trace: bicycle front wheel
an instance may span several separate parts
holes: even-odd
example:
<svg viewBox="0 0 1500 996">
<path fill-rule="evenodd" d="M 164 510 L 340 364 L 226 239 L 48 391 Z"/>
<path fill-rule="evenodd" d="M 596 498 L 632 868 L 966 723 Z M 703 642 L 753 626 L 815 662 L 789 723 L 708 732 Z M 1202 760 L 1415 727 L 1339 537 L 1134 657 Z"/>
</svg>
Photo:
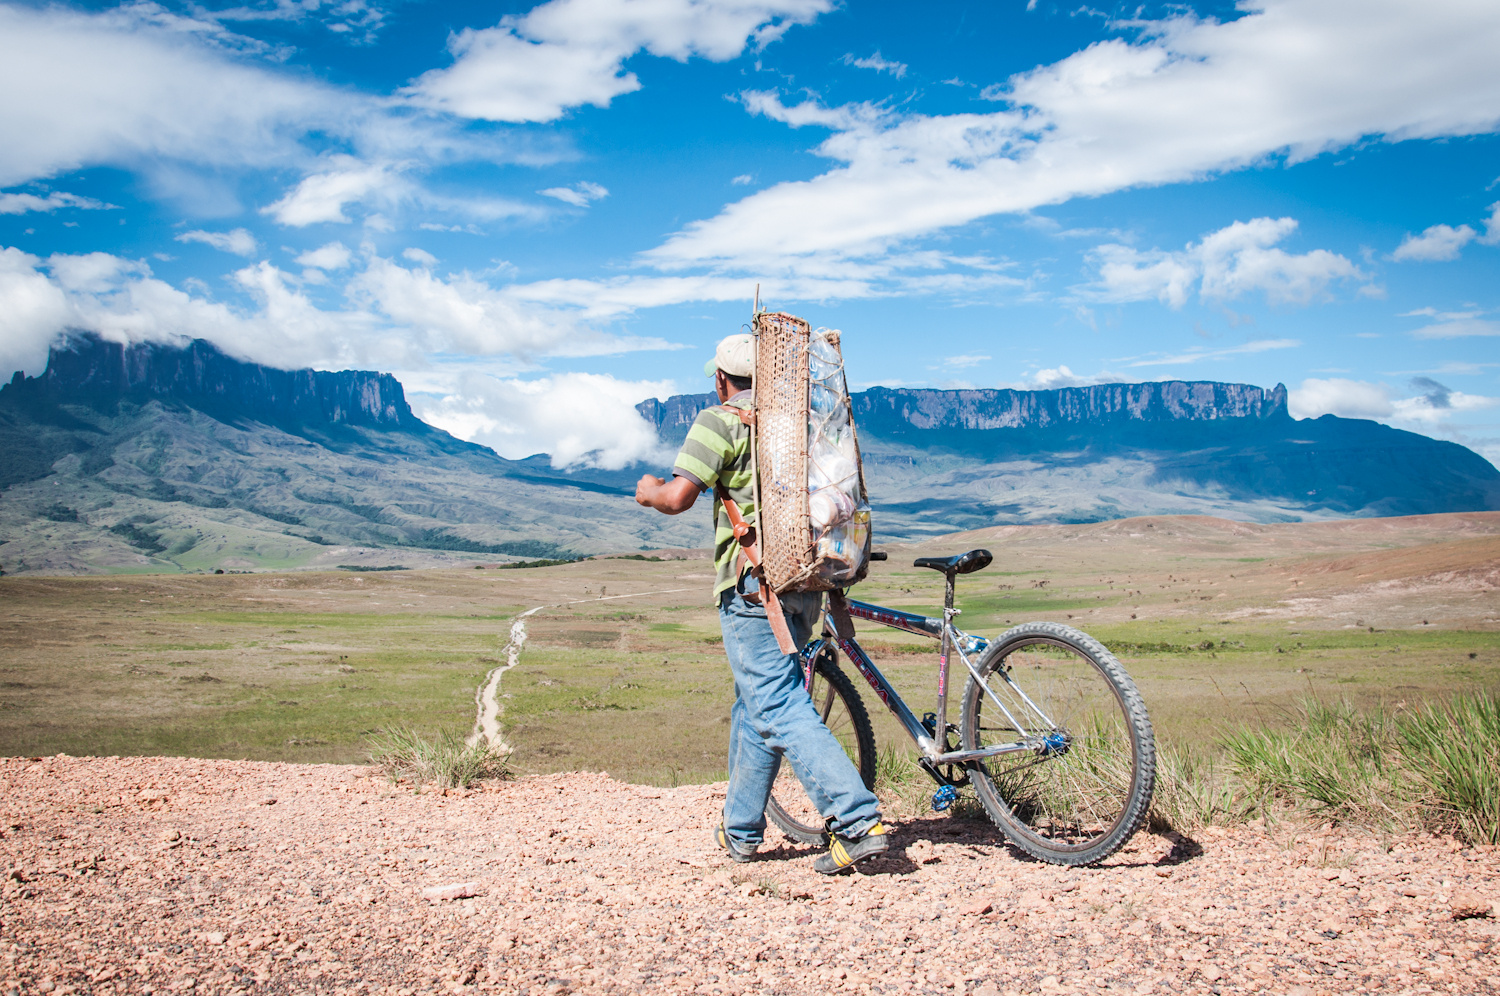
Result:
<svg viewBox="0 0 1500 996">
<path fill-rule="evenodd" d="M 867 712 L 852 681 L 838 667 L 836 653 L 826 644 L 816 660 L 811 692 L 813 704 L 824 723 L 842 746 L 859 773 L 866 787 L 873 790 L 876 768 L 873 728 Z M 790 764 L 783 759 L 764 814 L 787 835 L 803 843 L 822 844 L 826 842 L 826 831 L 823 816 L 807 795 Z"/>
<path fill-rule="evenodd" d="M 1060 865 L 1092 865 L 1116 852 L 1144 823 L 1154 790 L 1156 760 L 1153 729 L 1138 690 L 1117 659 L 1100 643 L 1077 629 L 1056 623 L 1037 622 L 1016 626 L 991 643 L 976 665 L 983 682 L 970 678 L 965 689 L 960 726 L 961 743 L 966 750 L 1021 741 L 1030 748 L 971 763 L 971 777 L 986 811 L 1016 847 L 1041 860 Z"/>
</svg>

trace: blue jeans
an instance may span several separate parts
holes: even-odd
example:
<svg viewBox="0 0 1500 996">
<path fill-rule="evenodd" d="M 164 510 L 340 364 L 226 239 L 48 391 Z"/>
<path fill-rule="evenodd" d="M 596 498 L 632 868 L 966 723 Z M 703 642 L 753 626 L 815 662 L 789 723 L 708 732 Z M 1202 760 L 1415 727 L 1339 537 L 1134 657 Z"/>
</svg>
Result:
<svg viewBox="0 0 1500 996">
<path fill-rule="evenodd" d="M 822 722 L 803 684 L 804 675 L 798 655 L 782 654 L 763 606 L 748 602 L 732 588 L 722 593 L 719 609 L 725 649 L 734 678 L 736 697 L 731 713 L 727 795 L 723 816 L 727 835 L 742 849 L 749 850 L 761 844 L 766 823 L 764 813 L 783 755 L 832 830 L 850 838 L 859 836 L 880 820 L 878 802 L 837 740 Z M 781 603 L 795 644 L 805 645 L 819 617 L 822 593 L 801 593 L 782 596 Z M 756 580 L 747 577 L 741 582 L 748 591 L 756 591 Z"/>
</svg>

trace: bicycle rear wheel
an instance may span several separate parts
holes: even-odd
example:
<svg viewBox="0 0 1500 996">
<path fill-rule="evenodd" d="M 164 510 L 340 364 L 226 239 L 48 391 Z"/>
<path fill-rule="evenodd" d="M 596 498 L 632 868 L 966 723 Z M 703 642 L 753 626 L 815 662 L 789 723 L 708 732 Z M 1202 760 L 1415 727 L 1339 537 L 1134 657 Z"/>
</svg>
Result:
<svg viewBox="0 0 1500 996">
<path fill-rule="evenodd" d="M 1016 626 L 991 643 L 976 665 L 983 683 L 971 676 L 965 689 L 960 726 L 961 743 L 966 750 L 1018 741 L 1035 745 L 1032 750 L 999 755 L 971 764 L 971 777 L 985 810 L 1015 845 L 1040 860 L 1063 865 L 1088 865 L 1102 860 L 1117 851 L 1145 821 L 1154 789 L 1156 759 L 1152 726 L 1138 690 L 1117 659 L 1097 641 L 1078 630 L 1061 624 L 1040 622 Z"/>
<path fill-rule="evenodd" d="M 816 661 L 811 692 L 813 703 L 824 723 L 843 747 L 858 771 L 866 787 L 873 789 L 876 770 L 876 760 L 873 730 L 870 719 L 853 683 L 838 666 L 836 652 L 826 644 Z M 790 764 L 783 760 L 765 811 L 767 817 L 786 834 L 803 843 L 822 844 L 827 839 L 823 816 L 808 797 Z"/>
</svg>

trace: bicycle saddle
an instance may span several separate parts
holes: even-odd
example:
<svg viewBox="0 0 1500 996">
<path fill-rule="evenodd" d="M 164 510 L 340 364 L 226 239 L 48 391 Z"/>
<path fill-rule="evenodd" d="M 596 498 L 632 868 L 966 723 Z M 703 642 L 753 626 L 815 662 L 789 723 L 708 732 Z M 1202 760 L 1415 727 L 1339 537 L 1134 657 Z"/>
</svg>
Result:
<svg viewBox="0 0 1500 996">
<path fill-rule="evenodd" d="M 993 558 L 989 550 L 975 549 L 965 553 L 946 558 L 934 557 L 917 558 L 913 563 L 915 567 L 932 569 L 948 574 L 965 574 L 980 570 L 990 565 Z"/>
</svg>

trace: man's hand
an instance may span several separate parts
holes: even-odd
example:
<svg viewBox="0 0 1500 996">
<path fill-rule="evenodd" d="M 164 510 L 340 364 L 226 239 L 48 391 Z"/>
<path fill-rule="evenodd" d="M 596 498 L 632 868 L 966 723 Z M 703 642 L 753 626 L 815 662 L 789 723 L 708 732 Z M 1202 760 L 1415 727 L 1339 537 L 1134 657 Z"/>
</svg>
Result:
<svg viewBox="0 0 1500 996">
<path fill-rule="evenodd" d="M 671 482 L 666 482 L 655 476 L 648 474 L 642 477 L 638 483 L 636 491 L 636 500 L 640 505 L 658 510 L 666 514 L 678 514 L 692 507 L 699 493 L 698 487 L 689 479 L 682 477 L 674 477 Z"/>
</svg>

